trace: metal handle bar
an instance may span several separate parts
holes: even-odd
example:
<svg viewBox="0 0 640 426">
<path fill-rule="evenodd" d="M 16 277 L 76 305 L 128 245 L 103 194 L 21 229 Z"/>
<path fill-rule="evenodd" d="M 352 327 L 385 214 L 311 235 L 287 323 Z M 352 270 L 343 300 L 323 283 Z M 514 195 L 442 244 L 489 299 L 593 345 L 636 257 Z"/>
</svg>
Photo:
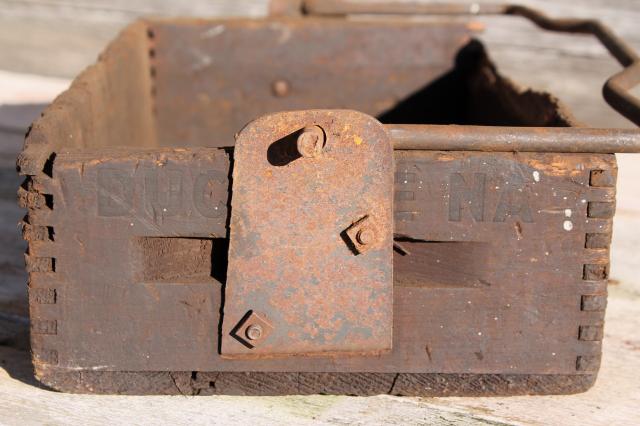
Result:
<svg viewBox="0 0 640 426">
<path fill-rule="evenodd" d="M 384 126 L 392 141 L 394 149 L 401 150 L 445 150 L 509 152 L 548 152 L 571 153 L 640 153 L 640 132 L 636 129 L 606 129 L 563 127 L 513 127 L 458 125 L 406 125 L 388 124 Z"/>
<path fill-rule="evenodd" d="M 458 4 L 410 2 L 376 1 L 369 2 L 344 0 L 305 0 L 303 6 L 306 13 L 316 15 L 380 14 L 397 14 L 460 15 L 511 15 L 525 17 L 541 28 L 552 31 L 595 35 L 617 61 L 625 68 L 607 81 L 603 89 L 603 96 L 610 106 L 640 127 L 640 100 L 628 91 L 640 83 L 640 56 L 608 27 L 597 20 L 587 19 L 563 19 L 551 18 L 539 11 L 529 7 L 517 5 L 484 3 Z"/>
</svg>

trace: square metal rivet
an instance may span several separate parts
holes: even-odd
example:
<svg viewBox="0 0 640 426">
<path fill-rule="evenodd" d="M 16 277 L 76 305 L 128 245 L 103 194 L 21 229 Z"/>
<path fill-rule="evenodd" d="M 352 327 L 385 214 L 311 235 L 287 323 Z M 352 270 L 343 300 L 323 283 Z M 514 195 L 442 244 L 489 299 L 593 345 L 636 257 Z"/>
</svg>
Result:
<svg viewBox="0 0 640 426">
<path fill-rule="evenodd" d="M 350 243 L 357 254 L 363 253 L 377 246 L 381 236 L 378 227 L 374 218 L 368 215 L 366 215 L 354 223 L 345 231 Z"/>
<path fill-rule="evenodd" d="M 236 339 L 249 348 L 253 348 L 263 342 L 274 329 L 272 325 L 265 319 L 264 315 L 261 315 L 253 311 L 248 311 L 231 333 Z"/>
</svg>

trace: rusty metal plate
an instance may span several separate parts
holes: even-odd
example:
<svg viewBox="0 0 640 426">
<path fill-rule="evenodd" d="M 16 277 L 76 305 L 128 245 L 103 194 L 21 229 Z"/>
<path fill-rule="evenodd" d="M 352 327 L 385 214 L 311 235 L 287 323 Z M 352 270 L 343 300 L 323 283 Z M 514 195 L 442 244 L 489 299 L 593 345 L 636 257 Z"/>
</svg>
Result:
<svg viewBox="0 0 640 426">
<path fill-rule="evenodd" d="M 393 224 L 393 167 L 392 148 L 382 125 L 374 119 L 356 111 L 309 110 L 274 114 L 256 120 L 242 130 L 235 144 L 229 264 L 226 285 L 221 354 L 227 357 L 257 357 L 286 355 L 380 354 L 392 348 L 393 279 L 392 266 Z"/>
</svg>

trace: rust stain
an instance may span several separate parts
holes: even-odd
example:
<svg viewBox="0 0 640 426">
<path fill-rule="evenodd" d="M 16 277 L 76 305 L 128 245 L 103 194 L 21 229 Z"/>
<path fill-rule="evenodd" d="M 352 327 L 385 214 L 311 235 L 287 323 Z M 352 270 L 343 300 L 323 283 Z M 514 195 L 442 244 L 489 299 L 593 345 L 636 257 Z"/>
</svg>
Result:
<svg viewBox="0 0 640 426">
<path fill-rule="evenodd" d="M 554 156 L 551 162 L 547 159 L 543 160 L 531 159 L 527 162 L 535 169 L 547 175 L 554 176 L 578 176 L 585 171 L 576 168 L 568 169 L 567 166 L 568 164 L 564 155 Z"/>
<path fill-rule="evenodd" d="M 274 114 L 259 119 L 246 126 L 238 136 L 235 152 L 229 261 L 223 324 L 222 355 L 231 358 L 342 354 L 379 354 L 390 350 L 392 339 L 393 151 L 384 127 L 373 118 L 354 111 L 309 110 Z M 250 349 L 236 340 L 232 332 L 247 311 L 259 312 L 273 327 L 272 333 Z M 308 133 L 312 123 L 327 135 L 321 155 L 309 156 L 300 143 L 300 135 Z M 351 226 L 363 217 L 372 218 L 356 230 Z M 273 177 L 265 186 L 264 175 Z M 352 249 L 357 240 L 357 253 Z"/>
</svg>

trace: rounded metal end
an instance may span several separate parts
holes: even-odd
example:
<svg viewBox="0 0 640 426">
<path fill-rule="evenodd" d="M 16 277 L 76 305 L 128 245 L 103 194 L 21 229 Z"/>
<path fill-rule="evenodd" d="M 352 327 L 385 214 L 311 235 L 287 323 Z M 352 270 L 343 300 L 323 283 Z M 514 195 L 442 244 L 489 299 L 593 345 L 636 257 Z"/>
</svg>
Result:
<svg viewBox="0 0 640 426">
<path fill-rule="evenodd" d="M 362 245 L 368 245 L 374 243 L 376 237 L 375 233 L 372 229 L 368 228 L 365 227 L 357 232 L 356 237 L 357 241 Z"/>
<path fill-rule="evenodd" d="M 245 332 L 246 337 L 250 340 L 257 340 L 261 338 L 263 333 L 263 330 L 261 326 L 257 324 L 253 324 L 249 326 L 248 326 Z"/>
<path fill-rule="evenodd" d="M 284 97 L 288 95 L 290 91 L 290 85 L 286 80 L 280 79 L 275 81 L 272 84 L 272 91 L 275 97 Z"/>
<path fill-rule="evenodd" d="M 325 144 L 325 135 L 323 130 L 318 126 L 312 126 L 306 127 L 302 130 L 297 139 L 297 149 L 300 155 L 307 158 L 311 158 L 320 156 Z"/>
</svg>

